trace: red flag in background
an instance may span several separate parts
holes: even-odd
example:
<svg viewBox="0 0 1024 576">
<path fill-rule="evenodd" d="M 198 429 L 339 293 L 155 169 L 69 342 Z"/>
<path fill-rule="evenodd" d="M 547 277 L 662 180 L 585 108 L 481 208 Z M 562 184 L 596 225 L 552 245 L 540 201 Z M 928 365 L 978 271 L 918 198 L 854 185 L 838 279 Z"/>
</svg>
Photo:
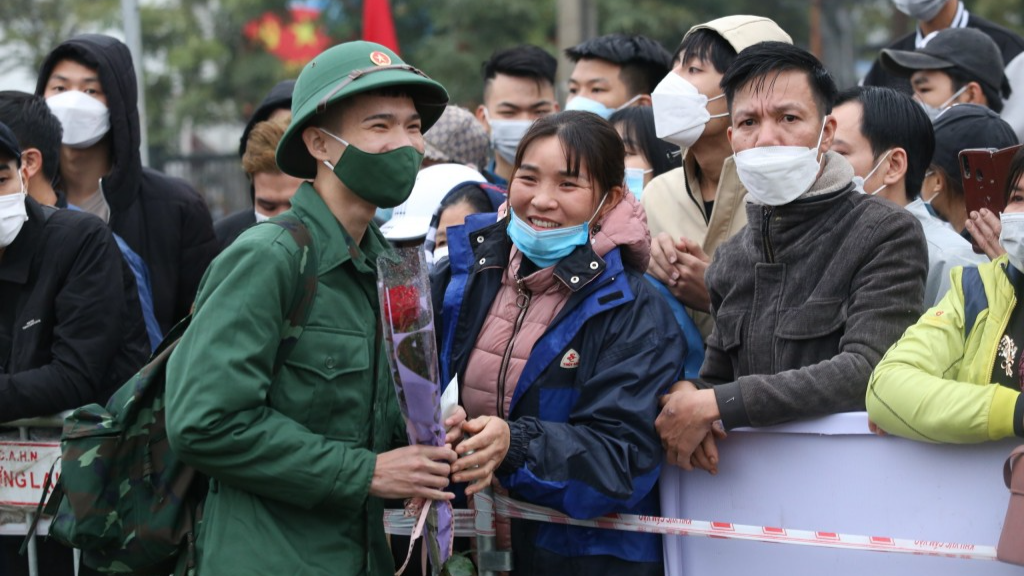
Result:
<svg viewBox="0 0 1024 576">
<path fill-rule="evenodd" d="M 287 20 L 273 12 L 267 12 L 244 25 L 243 33 L 251 40 L 261 45 L 270 53 L 274 55 L 290 67 L 300 67 L 330 46 L 332 42 L 331 38 L 326 34 L 318 19 L 321 12 L 319 8 L 299 3 L 293 3 L 289 6 Z"/>
<path fill-rule="evenodd" d="M 399 48 L 390 6 L 388 0 L 364 0 L 363 9 L 363 40 L 377 43 L 392 49 L 395 53 L 399 53 Z"/>
</svg>

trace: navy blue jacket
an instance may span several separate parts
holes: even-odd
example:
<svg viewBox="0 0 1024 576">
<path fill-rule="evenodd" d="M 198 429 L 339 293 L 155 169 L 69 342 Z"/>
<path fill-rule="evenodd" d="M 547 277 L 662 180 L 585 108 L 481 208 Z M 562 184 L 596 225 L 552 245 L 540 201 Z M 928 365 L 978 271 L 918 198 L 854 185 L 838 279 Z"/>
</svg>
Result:
<svg viewBox="0 0 1024 576">
<path fill-rule="evenodd" d="M 658 396 L 680 377 L 685 353 L 684 339 L 665 302 L 639 272 L 624 268 L 618 247 L 600 259 L 587 243 L 556 264 L 555 275 L 574 291 L 564 307 L 535 345 L 515 389 L 508 418 L 512 434 L 509 452 L 495 475 L 515 498 L 560 510 L 574 518 L 592 518 L 611 513 L 659 514 L 659 498 L 655 487 L 664 453 L 653 423 L 658 413 Z M 436 269 L 434 281 L 435 310 L 440 310 L 442 382 L 448 383 L 454 374 L 463 375 L 488 311 L 500 288 L 512 245 L 505 231 L 507 221 L 495 223 L 495 214 L 471 216 L 465 225 L 448 229 L 449 261 Z M 513 520 L 512 531 L 516 573 L 527 574 L 663 574 L 660 536 Z M 578 352 L 579 366 L 563 368 L 563 358 L 570 348 Z M 565 280 L 578 276 L 576 283 Z"/>
</svg>

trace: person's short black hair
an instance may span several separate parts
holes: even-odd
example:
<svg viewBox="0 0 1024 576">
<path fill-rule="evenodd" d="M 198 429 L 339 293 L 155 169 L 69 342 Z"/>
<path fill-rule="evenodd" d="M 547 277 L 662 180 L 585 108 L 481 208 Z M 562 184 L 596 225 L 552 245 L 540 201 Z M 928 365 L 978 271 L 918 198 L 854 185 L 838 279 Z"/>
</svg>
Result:
<svg viewBox="0 0 1024 576">
<path fill-rule="evenodd" d="M 977 82 L 981 89 L 986 99 L 988 107 L 996 113 L 1001 113 L 1004 105 L 1002 97 L 997 91 L 981 81 L 978 76 L 970 73 L 959 68 L 954 67 L 935 71 L 944 73 L 948 75 L 952 82 L 952 88 L 954 92 L 961 89 L 970 82 Z"/>
<path fill-rule="evenodd" d="M 711 63 L 719 74 L 724 74 L 733 63 L 737 55 L 735 48 L 717 32 L 713 30 L 702 28 L 689 33 L 682 41 L 677 49 L 672 63 L 685 63 L 694 58 Z"/>
<path fill-rule="evenodd" d="M 640 153 L 652 168 L 652 177 L 656 177 L 682 165 L 682 160 L 678 147 L 658 138 L 656 134 L 653 108 L 646 106 L 640 107 L 629 107 L 618 110 L 608 120 L 618 129 L 621 125 L 621 130 L 625 147 Z"/>
<path fill-rule="evenodd" d="M 800 71 L 806 74 L 820 116 L 829 115 L 838 92 L 834 79 L 821 62 L 811 53 L 803 49 L 784 42 L 768 41 L 749 46 L 739 53 L 733 63 L 726 72 L 720 84 L 725 94 L 730 112 L 737 92 L 752 83 L 756 92 L 772 88 L 777 77 L 782 73 L 790 71 Z"/>
<path fill-rule="evenodd" d="M 524 44 L 494 52 L 489 59 L 482 64 L 481 71 L 484 82 L 484 93 L 488 89 L 493 79 L 499 74 L 520 78 L 525 78 L 533 80 L 541 87 L 545 84 L 553 87 L 555 82 L 557 69 L 557 60 L 546 51 L 536 46 Z"/>
<path fill-rule="evenodd" d="M 494 210 L 489 197 L 479 186 L 471 185 L 465 185 L 454 188 L 441 202 L 438 209 L 438 219 L 449 208 L 463 203 L 467 203 L 471 206 L 475 213 L 487 213 Z"/>
<path fill-rule="evenodd" d="M 946 168 L 936 163 L 929 164 L 929 170 L 940 173 L 943 177 L 946 185 L 945 192 L 951 197 L 960 199 L 962 201 L 965 196 L 965 191 L 962 180 L 959 172 L 949 173 Z"/>
<path fill-rule="evenodd" d="M 606 61 L 621 67 L 620 78 L 633 96 L 640 94 L 651 94 L 660 81 L 671 71 L 672 55 L 656 41 L 640 35 L 628 36 L 620 34 L 610 34 L 586 41 L 578 45 L 564 50 L 567 57 L 574 63 L 586 59 L 597 59 Z"/>
<path fill-rule="evenodd" d="M 894 148 L 901 148 L 906 152 L 908 164 L 905 179 L 907 201 L 912 201 L 919 196 L 924 177 L 934 154 L 935 138 L 932 123 L 919 104 L 907 95 L 890 88 L 873 86 L 869 87 L 855 87 L 840 93 L 835 102 L 835 106 L 851 103 L 859 103 L 862 107 L 860 131 L 871 145 L 873 159 L 876 163 L 884 153 Z"/>
<path fill-rule="evenodd" d="M 60 151 L 63 132 L 60 122 L 50 110 L 43 97 L 19 91 L 0 91 L 0 121 L 7 125 L 15 135 L 22 150 L 34 147 L 40 151 L 43 163 L 42 170 L 45 177 L 51 182 L 55 181 L 59 172 Z"/>
</svg>

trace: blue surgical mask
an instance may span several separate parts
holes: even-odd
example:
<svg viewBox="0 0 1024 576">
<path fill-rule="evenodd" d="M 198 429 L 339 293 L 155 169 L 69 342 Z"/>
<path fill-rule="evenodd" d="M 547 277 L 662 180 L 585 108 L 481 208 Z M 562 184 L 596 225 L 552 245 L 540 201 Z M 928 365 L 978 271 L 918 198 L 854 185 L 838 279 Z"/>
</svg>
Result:
<svg viewBox="0 0 1024 576">
<path fill-rule="evenodd" d="M 589 229 L 590 221 L 600 211 L 607 194 L 601 201 L 591 218 L 579 225 L 571 227 L 561 227 L 548 230 L 536 230 L 528 223 L 517 216 L 513 209 L 509 207 L 511 217 L 507 229 L 507 233 L 514 244 L 524 255 L 541 268 L 547 268 L 554 265 L 563 258 L 569 255 L 577 247 L 589 242 Z"/>
<path fill-rule="evenodd" d="M 497 154 L 509 164 L 514 164 L 518 145 L 534 122 L 534 120 L 514 120 L 492 119 L 486 107 L 483 112 L 491 128 L 491 145 Z"/>
<path fill-rule="evenodd" d="M 641 198 L 644 186 L 644 176 L 654 170 L 650 169 L 645 170 L 641 168 L 625 168 L 625 175 L 624 184 L 634 195 L 638 200 Z"/>
<path fill-rule="evenodd" d="M 610 108 L 595 100 L 586 97 L 580 96 L 575 97 L 567 103 L 565 110 L 575 110 L 591 112 L 608 121 L 612 115 L 617 111 L 627 107 L 642 96 L 638 94 L 622 105 L 617 108 Z"/>
<path fill-rule="evenodd" d="M 376 210 L 375 216 L 381 223 L 385 223 L 389 221 L 393 217 L 394 208 L 384 208 L 378 207 Z"/>
</svg>

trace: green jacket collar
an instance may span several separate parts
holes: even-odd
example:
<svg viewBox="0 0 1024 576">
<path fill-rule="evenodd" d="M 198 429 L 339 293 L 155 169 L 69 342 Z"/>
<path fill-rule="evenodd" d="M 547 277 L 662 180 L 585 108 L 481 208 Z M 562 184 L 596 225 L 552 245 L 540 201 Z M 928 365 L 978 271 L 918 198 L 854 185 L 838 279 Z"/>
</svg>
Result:
<svg viewBox="0 0 1024 576">
<path fill-rule="evenodd" d="M 303 182 L 292 199 L 292 210 L 308 227 L 319 252 L 318 274 L 322 275 L 350 260 L 359 272 L 376 274 L 377 257 L 396 258 L 395 253 L 374 222 L 370 222 L 361 244 L 357 245 L 352 237 L 336 219 L 310 182 Z"/>
</svg>

